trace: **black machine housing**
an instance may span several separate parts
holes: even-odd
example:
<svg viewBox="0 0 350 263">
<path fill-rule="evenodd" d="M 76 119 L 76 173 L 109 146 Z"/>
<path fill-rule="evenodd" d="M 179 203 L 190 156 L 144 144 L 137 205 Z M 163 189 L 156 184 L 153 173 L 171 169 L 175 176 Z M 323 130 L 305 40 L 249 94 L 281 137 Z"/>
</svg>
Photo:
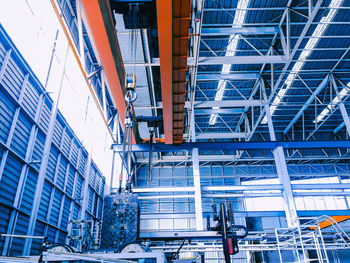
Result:
<svg viewBox="0 0 350 263">
<path fill-rule="evenodd" d="M 156 27 L 156 17 L 157 19 L 156 10 L 156 0 L 112 0 L 110 2 L 111 8 L 121 15 L 122 13 L 126 29 L 135 29 L 148 28 L 152 28 Z"/>
</svg>

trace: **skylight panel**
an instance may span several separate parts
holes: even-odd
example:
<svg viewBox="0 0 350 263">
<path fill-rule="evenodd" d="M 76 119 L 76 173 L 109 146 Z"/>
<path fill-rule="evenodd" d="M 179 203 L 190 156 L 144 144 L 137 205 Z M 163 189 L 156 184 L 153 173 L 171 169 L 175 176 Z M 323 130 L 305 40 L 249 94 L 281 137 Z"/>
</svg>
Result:
<svg viewBox="0 0 350 263">
<path fill-rule="evenodd" d="M 330 104 L 328 104 L 324 110 L 319 114 L 313 122 L 316 123 L 320 122 L 341 102 L 344 97 L 350 94 L 350 81 L 347 85 L 347 87 L 344 87 L 339 93 L 340 100 L 337 95 L 335 97 Z"/>
<path fill-rule="evenodd" d="M 344 0 L 332 0 L 329 6 L 329 11 L 327 15 L 322 17 L 319 23 L 315 29 L 311 37 L 308 41 L 304 49 L 299 56 L 298 60 L 294 65 L 284 84 L 277 94 L 270 108 L 271 116 L 274 113 L 278 106 L 281 102 L 284 95 L 291 86 L 298 73 L 304 65 L 307 59 L 319 41 L 321 36 L 324 34 L 328 26 L 328 23 L 333 20 L 337 12 L 337 8 L 341 6 Z M 266 114 L 263 120 L 262 119 L 262 124 L 267 124 L 267 119 Z"/>
<path fill-rule="evenodd" d="M 238 10 L 235 13 L 235 14 L 232 26 L 234 28 L 238 28 L 242 27 L 244 22 L 247 11 L 244 9 L 247 9 L 250 0 L 239 0 L 237 7 Z M 237 49 L 238 42 L 239 40 L 239 36 L 237 35 L 230 35 L 228 45 L 226 51 L 225 56 L 234 56 Z M 215 97 L 215 101 L 220 101 L 223 97 L 225 89 L 226 91 L 227 82 L 226 80 L 219 80 Z M 227 74 L 230 72 L 231 68 L 231 64 L 224 64 L 222 67 L 221 74 Z M 219 114 L 211 114 L 210 116 L 209 125 L 215 125 L 218 115 Z M 219 107 L 213 107 L 214 110 L 219 109 Z"/>
</svg>

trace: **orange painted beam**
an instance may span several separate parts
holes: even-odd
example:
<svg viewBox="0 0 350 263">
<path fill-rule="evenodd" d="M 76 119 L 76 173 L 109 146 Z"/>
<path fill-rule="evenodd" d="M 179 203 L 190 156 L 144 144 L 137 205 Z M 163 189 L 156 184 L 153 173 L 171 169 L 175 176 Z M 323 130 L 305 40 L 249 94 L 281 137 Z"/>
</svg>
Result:
<svg viewBox="0 0 350 263">
<path fill-rule="evenodd" d="M 338 223 L 345 221 L 349 219 L 350 219 L 350 216 L 332 216 L 331 218 Z M 329 221 L 326 220 L 321 222 L 320 221 L 319 225 L 321 229 L 328 227 L 332 225 Z"/>
<path fill-rule="evenodd" d="M 55 12 L 58 19 L 60 23 L 66 37 L 69 45 L 77 62 L 80 69 L 83 75 L 87 85 L 95 102 L 97 106 L 101 116 L 113 140 L 114 137 L 110 128 L 108 124 L 108 120 L 105 118 L 103 110 L 100 104 L 98 99 L 95 94 L 93 88 L 89 82 L 84 67 L 81 62 L 78 54 L 74 44 L 70 35 L 68 32 L 67 27 L 66 25 L 54 0 L 50 0 Z"/>
<path fill-rule="evenodd" d="M 173 19 L 173 143 L 182 143 L 183 139 L 184 125 L 185 113 L 184 108 L 186 91 L 186 87 L 187 79 L 186 81 L 187 64 L 188 50 L 189 30 L 190 24 L 191 4 L 191 0 L 173 0 L 173 13 L 172 11 Z"/>
<path fill-rule="evenodd" d="M 107 0 L 81 0 L 82 4 L 82 18 L 85 25 L 90 30 L 88 30 L 92 35 L 92 41 L 97 50 L 99 58 L 104 70 L 111 95 L 119 114 L 122 125 L 124 125 L 124 117 L 126 105 L 124 98 L 125 91 L 125 70 L 115 29 L 115 27 L 109 3 Z M 135 143 L 135 137 L 138 138 L 138 132 L 137 125 L 133 125 L 133 143 Z"/>
<path fill-rule="evenodd" d="M 172 0 L 156 0 L 157 10 L 158 37 L 159 47 L 160 66 L 161 80 L 162 97 L 163 109 L 163 115 L 164 135 L 166 144 L 173 144 L 173 103 L 172 92 L 173 94 L 172 85 L 172 41 Z"/>
</svg>

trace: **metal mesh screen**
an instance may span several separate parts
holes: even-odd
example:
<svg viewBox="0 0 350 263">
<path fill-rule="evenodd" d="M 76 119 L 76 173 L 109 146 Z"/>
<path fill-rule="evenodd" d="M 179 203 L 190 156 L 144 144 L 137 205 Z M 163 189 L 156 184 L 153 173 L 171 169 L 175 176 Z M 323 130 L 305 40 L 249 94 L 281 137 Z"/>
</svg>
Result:
<svg viewBox="0 0 350 263">
<path fill-rule="evenodd" d="M 113 195 L 109 195 L 105 197 L 104 202 L 103 221 L 101 235 L 101 248 L 106 249 L 111 249 L 118 250 L 127 244 L 131 242 L 135 242 L 138 238 L 139 226 L 139 211 L 138 204 L 137 195 L 133 194 L 115 194 Z"/>
</svg>

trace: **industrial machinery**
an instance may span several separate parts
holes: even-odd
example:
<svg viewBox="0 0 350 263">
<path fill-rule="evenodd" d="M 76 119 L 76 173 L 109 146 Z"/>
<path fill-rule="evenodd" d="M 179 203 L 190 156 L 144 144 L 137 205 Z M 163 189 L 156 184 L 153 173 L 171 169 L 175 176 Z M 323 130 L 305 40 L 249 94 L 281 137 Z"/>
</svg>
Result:
<svg viewBox="0 0 350 263">
<path fill-rule="evenodd" d="M 230 255 L 238 254 L 239 250 L 238 243 L 238 239 L 244 238 L 248 235 L 248 231 L 246 227 L 242 225 L 235 225 L 232 204 L 229 204 L 228 209 L 228 213 L 226 214 L 225 204 L 221 203 L 219 216 L 217 213 L 216 206 L 217 205 L 213 204 L 213 219 L 218 223 L 213 227 L 210 226 L 210 220 L 207 220 L 207 229 L 210 230 L 219 231 L 222 237 L 223 249 L 226 263 L 231 262 Z M 244 233 L 242 235 L 238 235 L 237 232 L 239 230 L 243 230 Z"/>
<path fill-rule="evenodd" d="M 126 92 L 125 97 L 126 105 L 124 126 L 123 151 L 121 157 L 122 161 L 119 179 L 119 186 L 118 191 L 105 197 L 104 202 L 103 221 L 101 235 L 101 248 L 109 251 L 118 252 L 127 245 L 137 240 L 139 230 L 139 211 L 137 197 L 132 191 L 131 187 L 133 178 L 133 172 L 131 168 L 132 164 L 132 138 L 133 116 L 133 108 L 132 103 L 136 100 L 137 96 L 135 91 L 136 85 L 136 77 L 134 76 L 126 78 Z M 123 179 L 124 167 L 127 175 L 125 187 L 123 189 Z"/>
<path fill-rule="evenodd" d="M 139 227 L 139 214 L 137 198 L 136 194 L 128 193 L 116 193 L 105 197 L 104 202 L 103 222 L 102 226 L 101 237 L 101 248 L 107 251 L 119 252 L 128 244 L 136 241 L 138 237 Z"/>
<path fill-rule="evenodd" d="M 216 205 L 213 205 L 213 213 L 212 220 L 217 223 L 212 227 L 210 223 L 210 218 L 208 215 L 207 222 L 207 231 L 172 231 L 168 232 L 148 233 L 140 233 L 140 237 L 142 240 L 161 241 L 168 241 L 183 240 L 183 242 L 178 249 L 177 254 L 179 253 L 186 240 L 189 244 L 192 240 L 222 240 L 223 250 L 226 263 L 230 263 L 231 261 L 230 256 L 239 253 L 238 240 L 247 237 L 248 231 L 246 227 L 242 225 L 234 225 L 234 216 L 232 206 L 233 205 L 229 204 L 228 209 L 228 214 L 226 211 L 225 205 L 221 202 L 219 214 L 217 211 Z"/>
<path fill-rule="evenodd" d="M 121 163 L 121 167 L 119 179 L 119 187 L 118 191 L 119 195 L 122 191 L 123 173 L 124 164 L 126 168 L 127 177 L 127 181 L 125 190 L 130 193 L 131 192 L 132 174 L 133 172 L 131 168 L 132 167 L 131 163 L 132 155 L 132 139 L 133 117 L 133 108 L 132 103 L 136 100 L 137 96 L 135 91 L 136 87 L 136 76 L 137 75 L 133 74 L 131 79 L 127 77 L 126 80 L 126 92 L 125 96 L 126 106 L 125 112 L 124 129 L 123 146 L 123 150 L 121 158 L 122 162 Z"/>
<path fill-rule="evenodd" d="M 126 104 L 124 128 L 123 149 L 121 156 L 121 168 L 118 191 L 111 193 L 111 195 L 105 197 L 104 204 L 103 220 L 101 236 L 101 248 L 107 252 L 136 253 L 145 253 L 150 252 L 149 246 L 153 240 L 184 240 L 176 253 L 171 254 L 167 257 L 170 262 L 178 260 L 178 255 L 185 241 L 189 242 L 193 239 L 221 239 L 226 262 L 230 263 L 230 256 L 239 252 L 238 244 L 238 240 L 247 236 L 248 232 L 246 227 L 242 225 L 235 225 L 232 205 L 229 204 L 227 213 L 223 202 L 220 207 L 220 213 L 217 212 L 216 205 L 213 205 L 213 221 L 217 223 L 213 227 L 210 223 L 210 217 L 207 221 L 207 231 L 179 232 L 159 232 L 159 236 L 149 235 L 148 237 L 146 232 L 140 235 L 139 230 L 139 211 L 137 195 L 132 192 L 133 170 L 131 169 L 132 163 L 132 139 L 133 111 L 133 103 L 136 99 L 136 80 L 135 75 L 126 79 L 127 91 L 125 97 Z M 151 170 L 152 164 L 152 148 L 154 129 L 162 118 L 153 118 L 141 116 L 135 119 L 140 122 L 147 122 L 150 132 L 150 161 L 149 165 Z M 125 169 L 127 177 L 125 188 L 123 188 L 123 176 Z M 151 181 L 151 171 L 149 181 Z"/>
<path fill-rule="evenodd" d="M 110 2 L 111 8 L 119 11 L 117 12 L 123 14 L 124 21 L 126 29 L 144 28 L 148 28 L 153 27 L 156 22 L 156 0 L 127 0 L 129 1 L 121 0 L 114 0 Z"/>
</svg>

